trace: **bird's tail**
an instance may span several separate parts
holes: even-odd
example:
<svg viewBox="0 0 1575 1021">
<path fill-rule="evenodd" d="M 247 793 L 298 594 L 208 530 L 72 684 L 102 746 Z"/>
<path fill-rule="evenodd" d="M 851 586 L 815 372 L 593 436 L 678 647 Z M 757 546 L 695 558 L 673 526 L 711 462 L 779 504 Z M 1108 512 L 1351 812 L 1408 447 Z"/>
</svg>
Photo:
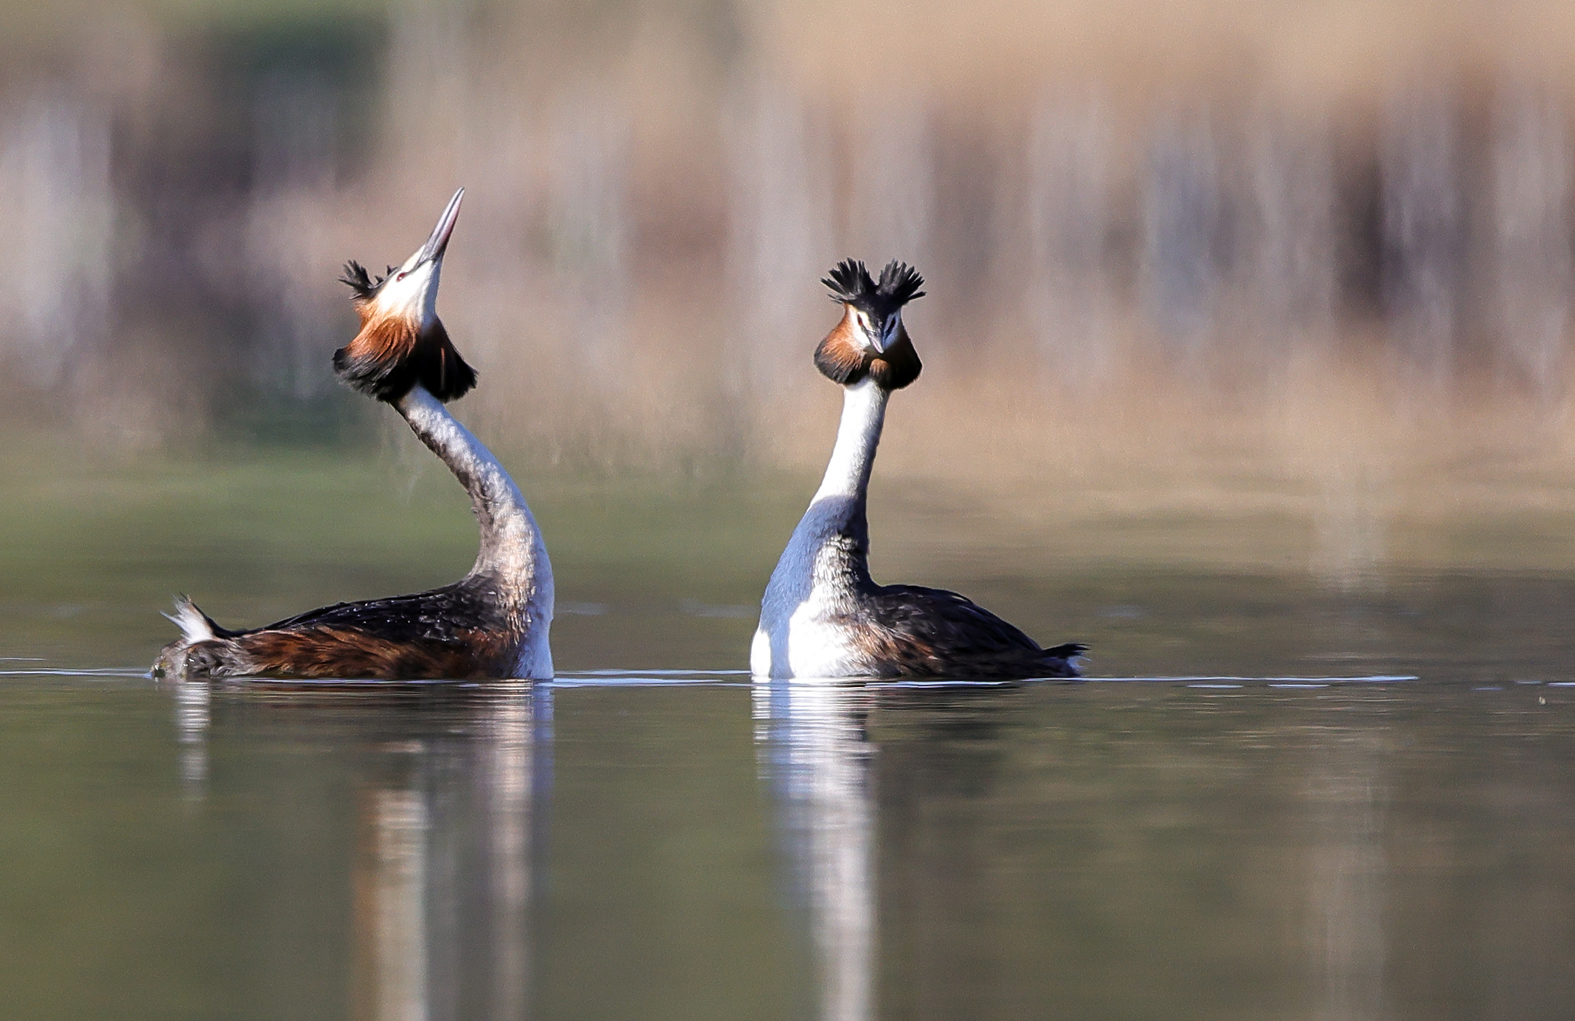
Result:
<svg viewBox="0 0 1575 1021">
<path fill-rule="evenodd" d="M 188 596 L 182 594 L 175 597 L 175 613 L 162 614 L 180 628 L 184 640 L 189 643 L 232 637 L 235 633 L 220 626 L 196 606 Z"/>
<path fill-rule="evenodd" d="M 1044 650 L 1043 655 L 1044 666 L 1052 671 L 1054 676 L 1076 678 L 1082 675 L 1081 664 L 1076 660 L 1089 649 L 1084 643 L 1073 642 L 1063 644 Z"/>
</svg>

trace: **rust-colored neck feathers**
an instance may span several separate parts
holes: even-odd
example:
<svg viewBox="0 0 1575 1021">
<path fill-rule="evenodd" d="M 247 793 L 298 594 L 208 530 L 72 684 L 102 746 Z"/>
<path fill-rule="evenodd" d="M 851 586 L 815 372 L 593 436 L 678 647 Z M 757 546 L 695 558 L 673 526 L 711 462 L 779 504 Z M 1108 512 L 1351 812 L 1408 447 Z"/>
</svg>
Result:
<svg viewBox="0 0 1575 1021">
<path fill-rule="evenodd" d="M 854 316 L 850 307 L 843 319 L 821 342 L 815 352 L 814 361 L 818 370 L 829 379 L 845 386 L 854 384 L 867 377 L 873 378 L 880 388 L 890 391 L 906 387 L 919 377 L 922 365 L 904 325 L 900 325 L 895 341 L 882 352 L 877 353 L 863 342 L 854 323 Z"/>
<path fill-rule="evenodd" d="M 415 384 L 423 387 L 443 402 L 456 399 L 474 387 L 476 374 L 451 343 L 441 320 L 434 317 L 424 326 L 407 315 L 380 310 L 373 299 L 355 299 L 362 322 L 360 333 L 347 345 L 334 353 L 333 365 L 339 376 L 355 389 L 391 404 L 405 396 Z"/>
</svg>

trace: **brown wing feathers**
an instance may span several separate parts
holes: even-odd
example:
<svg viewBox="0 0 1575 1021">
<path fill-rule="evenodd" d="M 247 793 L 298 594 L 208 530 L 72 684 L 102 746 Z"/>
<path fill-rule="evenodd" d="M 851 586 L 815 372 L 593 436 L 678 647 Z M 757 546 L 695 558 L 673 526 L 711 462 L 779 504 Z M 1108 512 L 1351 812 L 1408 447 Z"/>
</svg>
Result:
<svg viewBox="0 0 1575 1021">
<path fill-rule="evenodd" d="M 425 593 L 328 606 L 252 630 L 236 632 L 213 628 L 220 637 L 181 648 L 170 646 L 184 662 L 171 661 L 165 667 L 188 675 L 223 676 L 256 675 L 295 678 L 457 679 L 506 676 L 513 668 L 512 654 L 524 624 L 500 610 L 495 580 L 483 574 Z"/>
<path fill-rule="evenodd" d="M 1069 661 L 1087 649 L 1078 642 L 1045 649 L 1014 626 L 958 593 L 909 585 L 870 586 L 864 600 L 865 626 L 858 629 L 872 661 L 890 665 L 893 676 L 920 676 L 983 679 L 1019 679 L 1031 677 L 1075 677 L 1079 673 Z"/>
<path fill-rule="evenodd" d="M 371 678 L 402 679 L 437 678 L 460 679 L 503 676 L 509 672 L 510 635 L 475 629 L 457 636 L 458 641 L 446 642 L 415 640 L 393 641 L 348 628 L 322 627 L 290 631 L 257 631 L 242 636 L 235 641 L 260 673 L 275 676 L 309 678 Z"/>
</svg>

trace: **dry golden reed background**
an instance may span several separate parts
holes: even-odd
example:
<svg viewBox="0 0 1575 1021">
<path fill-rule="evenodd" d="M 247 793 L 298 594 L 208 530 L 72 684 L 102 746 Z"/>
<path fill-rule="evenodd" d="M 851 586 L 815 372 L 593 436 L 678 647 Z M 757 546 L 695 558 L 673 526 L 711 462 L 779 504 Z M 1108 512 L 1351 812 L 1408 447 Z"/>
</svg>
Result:
<svg viewBox="0 0 1575 1021">
<path fill-rule="evenodd" d="M 908 259 L 927 275 L 929 294 L 908 315 L 927 372 L 895 405 L 881 474 L 989 487 L 1035 508 L 1097 513 L 1123 490 L 1201 504 L 1289 500 L 1313 514 L 1438 513 L 1443 505 L 1564 507 L 1575 475 L 1569 421 L 1575 7 L 1562 3 L 734 3 L 634 4 L 152 4 L 109 11 L 90 5 L 8 7 L 0 95 L 0 214 L 15 253 L 0 281 L 0 339 L 11 422 L 35 419 L 116 447 L 154 447 L 232 419 L 238 406 L 282 417 L 336 405 L 327 354 L 350 334 L 351 312 L 335 276 L 343 259 L 395 263 L 420 241 L 454 185 L 469 189 L 439 308 L 484 378 L 461 410 L 517 458 L 695 472 L 742 462 L 810 470 L 825 456 L 837 394 L 810 369 L 809 351 L 835 318 L 816 281 L 837 258 Z"/>
</svg>

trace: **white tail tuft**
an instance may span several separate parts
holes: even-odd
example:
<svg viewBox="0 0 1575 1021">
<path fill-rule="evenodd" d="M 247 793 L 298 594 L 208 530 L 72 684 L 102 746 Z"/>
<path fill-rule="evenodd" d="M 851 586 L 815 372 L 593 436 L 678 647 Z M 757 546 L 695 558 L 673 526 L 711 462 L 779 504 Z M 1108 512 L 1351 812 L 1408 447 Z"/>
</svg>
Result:
<svg viewBox="0 0 1575 1021">
<path fill-rule="evenodd" d="M 175 614 L 162 614 L 179 627 L 186 642 L 191 643 L 212 640 L 218 637 L 214 631 L 212 622 L 187 596 L 181 595 L 175 598 Z"/>
</svg>

